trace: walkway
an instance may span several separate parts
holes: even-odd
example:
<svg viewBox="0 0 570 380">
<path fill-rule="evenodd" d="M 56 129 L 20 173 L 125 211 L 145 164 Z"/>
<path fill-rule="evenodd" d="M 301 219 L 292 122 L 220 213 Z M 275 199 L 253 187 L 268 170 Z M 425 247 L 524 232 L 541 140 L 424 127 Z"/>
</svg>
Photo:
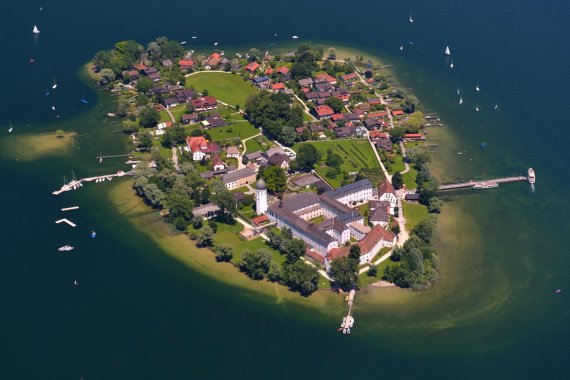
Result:
<svg viewBox="0 0 570 380">
<path fill-rule="evenodd" d="M 391 183 L 391 179 L 393 177 L 389 174 L 381 160 L 381 159 L 377 150 L 374 144 L 370 139 L 371 138 L 367 138 L 375 155 L 380 166 L 384 174 L 385 178 L 389 180 Z"/>
<path fill-rule="evenodd" d="M 402 175 L 407 173 L 408 171 L 409 173 L 410 168 L 409 164 L 405 161 L 406 156 L 406 152 L 405 147 L 402 141 L 401 140 L 399 144 L 401 149 L 403 159 L 404 159 L 405 170 L 400 172 Z"/>
<path fill-rule="evenodd" d="M 172 147 L 171 149 L 172 153 L 172 159 L 175 170 L 178 172 L 180 171 L 180 167 L 179 165 L 177 153 L 177 149 L 176 147 Z"/>
<path fill-rule="evenodd" d="M 303 106 L 304 110 L 304 111 L 311 119 L 311 121 L 318 121 L 310 112 L 310 108 L 296 95 L 298 94 L 293 93 L 293 95 L 297 100 Z"/>
</svg>

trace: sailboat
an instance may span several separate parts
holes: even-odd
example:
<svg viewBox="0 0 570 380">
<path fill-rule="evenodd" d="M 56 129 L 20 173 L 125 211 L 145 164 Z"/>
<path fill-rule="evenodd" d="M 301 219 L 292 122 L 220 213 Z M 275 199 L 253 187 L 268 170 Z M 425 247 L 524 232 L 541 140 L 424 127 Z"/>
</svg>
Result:
<svg viewBox="0 0 570 380">
<path fill-rule="evenodd" d="M 85 98 L 84 93 L 83 96 L 81 100 L 82 103 L 87 104 L 88 104 L 88 102 Z"/>
<path fill-rule="evenodd" d="M 55 111 L 55 106 L 51 106 L 52 111 Z"/>
<path fill-rule="evenodd" d="M 46 88 L 45 96 L 49 96 L 50 94 L 49 88 Z"/>
<path fill-rule="evenodd" d="M 409 18 L 409 22 L 412 23 L 415 21 L 413 20 L 411 12 L 410 13 Z"/>
<path fill-rule="evenodd" d="M 193 39 L 197 39 L 199 37 L 195 36 L 190 37 Z"/>
<path fill-rule="evenodd" d="M 463 105 L 463 99 L 461 94 L 459 101 L 460 106 L 462 103 Z"/>
<path fill-rule="evenodd" d="M 9 126 L 10 124 L 8 131 L 10 134 L 13 130 L 13 127 L 11 123 L 11 121 L 9 121 Z"/>
<path fill-rule="evenodd" d="M 52 85 L 52 89 L 56 89 L 57 88 L 57 84 L 54 76 L 54 82 L 53 83 L 55 84 Z"/>
<path fill-rule="evenodd" d="M 400 51 L 403 51 L 404 48 L 402 44 L 400 47 Z"/>
<path fill-rule="evenodd" d="M 218 44 L 218 42 L 216 42 L 215 41 L 214 46 L 217 46 Z"/>
<path fill-rule="evenodd" d="M 452 70 L 454 67 L 453 57 L 449 66 Z"/>
<path fill-rule="evenodd" d="M 477 112 L 479 112 L 479 108 L 477 105 L 475 108 L 476 113 Z"/>
<path fill-rule="evenodd" d="M 187 41 L 184 41 L 180 42 L 181 45 L 183 45 L 187 43 Z"/>
<path fill-rule="evenodd" d="M 461 95 L 460 94 L 459 82 L 458 81 L 457 90 L 456 91 L 457 95 Z"/>
<path fill-rule="evenodd" d="M 498 109 L 498 105 L 497 104 L 494 106 L 494 110 L 497 110 Z"/>
<path fill-rule="evenodd" d="M 479 83 L 477 82 L 475 89 L 478 93 L 480 90 Z"/>
<path fill-rule="evenodd" d="M 300 38 L 296 35 L 293 35 L 292 38 L 293 39 L 297 39 Z"/>
<path fill-rule="evenodd" d="M 39 34 L 40 32 L 40 31 L 36 25 L 34 25 L 33 32 L 35 34 Z"/>
<path fill-rule="evenodd" d="M 445 55 L 449 56 L 451 55 L 449 46 L 447 46 L 444 53 Z"/>
</svg>

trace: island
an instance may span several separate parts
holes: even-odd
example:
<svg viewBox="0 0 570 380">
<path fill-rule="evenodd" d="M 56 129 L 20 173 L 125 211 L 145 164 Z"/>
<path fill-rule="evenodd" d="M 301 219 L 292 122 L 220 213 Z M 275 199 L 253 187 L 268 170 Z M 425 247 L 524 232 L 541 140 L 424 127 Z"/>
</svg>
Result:
<svg viewBox="0 0 570 380">
<path fill-rule="evenodd" d="M 233 54 L 220 50 L 188 51 L 179 42 L 160 37 L 145 47 L 134 41 L 121 41 L 111 49 L 96 53 L 88 69 L 98 84 L 118 96 L 117 110 L 109 110 L 108 116 L 118 119 L 132 146 L 132 189 L 169 224 L 200 248 L 207 248 L 220 263 L 231 263 L 252 280 L 278 283 L 307 297 L 320 288 L 338 291 L 358 290 L 370 285 L 419 289 L 428 288 L 437 278 L 437 254 L 433 246 L 437 217 L 443 205 L 436 195 L 438 183 L 429 170 L 430 154 L 427 128 L 442 126 L 437 116 L 422 108 L 415 96 L 399 88 L 389 75 L 390 65 L 346 54 L 307 43 L 263 53 L 257 48 Z"/>
</svg>

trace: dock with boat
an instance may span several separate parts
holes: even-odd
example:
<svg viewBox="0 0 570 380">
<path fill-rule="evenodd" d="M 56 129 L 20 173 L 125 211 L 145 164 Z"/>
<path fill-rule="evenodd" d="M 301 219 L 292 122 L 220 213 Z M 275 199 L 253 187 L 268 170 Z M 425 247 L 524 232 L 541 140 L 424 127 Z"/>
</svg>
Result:
<svg viewBox="0 0 570 380">
<path fill-rule="evenodd" d="M 355 294 L 356 293 L 354 289 L 353 289 L 349 292 L 348 299 L 348 303 L 349 309 L 347 315 L 348 316 L 343 317 L 343 319 L 339 329 L 336 331 L 340 331 L 344 334 L 349 334 L 351 333 L 351 329 L 354 325 L 355 320 L 353 316 L 352 315 L 352 310 L 354 302 Z"/>
<path fill-rule="evenodd" d="M 51 193 L 54 195 L 58 195 L 64 192 L 77 189 L 83 186 L 83 183 L 88 182 L 93 182 L 98 183 L 106 181 L 111 181 L 113 178 L 133 175 L 133 171 L 126 172 L 122 171 L 118 171 L 117 173 L 96 176 L 79 179 L 74 179 L 68 183 L 64 183 L 64 185 L 58 190 Z"/>
<path fill-rule="evenodd" d="M 465 182 L 448 184 L 442 185 L 438 187 L 439 191 L 453 190 L 467 188 L 480 189 L 484 189 L 497 188 L 501 184 L 519 182 L 529 182 L 532 186 L 535 182 L 535 174 L 533 169 L 529 168 L 526 176 L 518 176 L 498 178 L 488 180 L 484 180 L 480 181 L 470 180 Z"/>
</svg>

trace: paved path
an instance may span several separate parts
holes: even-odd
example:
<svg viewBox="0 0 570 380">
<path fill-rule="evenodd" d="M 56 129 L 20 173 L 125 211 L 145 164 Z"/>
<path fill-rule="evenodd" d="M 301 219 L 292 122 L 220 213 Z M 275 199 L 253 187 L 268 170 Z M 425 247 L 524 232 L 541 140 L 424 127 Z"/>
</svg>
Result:
<svg viewBox="0 0 570 380">
<path fill-rule="evenodd" d="M 172 152 L 172 159 L 174 166 L 175 170 L 179 172 L 180 170 L 179 161 L 178 163 L 177 148 L 175 147 L 173 147 L 171 148 Z"/>
<path fill-rule="evenodd" d="M 402 141 L 401 140 L 399 144 L 401 149 L 402 155 L 402 156 L 405 160 L 406 156 L 406 150 L 404 145 Z M 403 174 L 407 173 L 410 169 L 410 167 L 408 163 L 404 160 L 405 170 L 400 173 Z"/>
<path fill-rule="evenodd" d="M 170 118 L 174 126 L 175 122 L 175 119 L 173 115 L 169 109 L 161 105 L 162 109 L 164 109 L 166 111 Z"/>
<path fill-rule="evenodd" d="M 317 120 L 310 112 L 310 108 L 296 95 L 298 94 L 293 93 L 293 95 L 297 100 L 303 107 L 304 108 L 304 112 L 311 118 L 311 121 L 317 121 Z"/>
<path fill-rule="evenodd" d="M 391 255 L 393 251 L 393 249 L 388 252 L 372 263 L 375 266 L 377 266 L 382 262 L 388 259 Z M 370 266 L 368 266 L 361 268 L 359 271 L 359 275 L 364 273 L 368 271 L 370 268 Z"/>
<path fill-rule="evenodd" d="M 388 172 L 382 162 L 378 152 L 375 146 L 372 141 L 368 138 L 367 138 L 375 155 L 380 166 L 384 174 L 385 178 L 389 180 L 391 183 L 391 179 L 392 177 Z"/>
</svg>

